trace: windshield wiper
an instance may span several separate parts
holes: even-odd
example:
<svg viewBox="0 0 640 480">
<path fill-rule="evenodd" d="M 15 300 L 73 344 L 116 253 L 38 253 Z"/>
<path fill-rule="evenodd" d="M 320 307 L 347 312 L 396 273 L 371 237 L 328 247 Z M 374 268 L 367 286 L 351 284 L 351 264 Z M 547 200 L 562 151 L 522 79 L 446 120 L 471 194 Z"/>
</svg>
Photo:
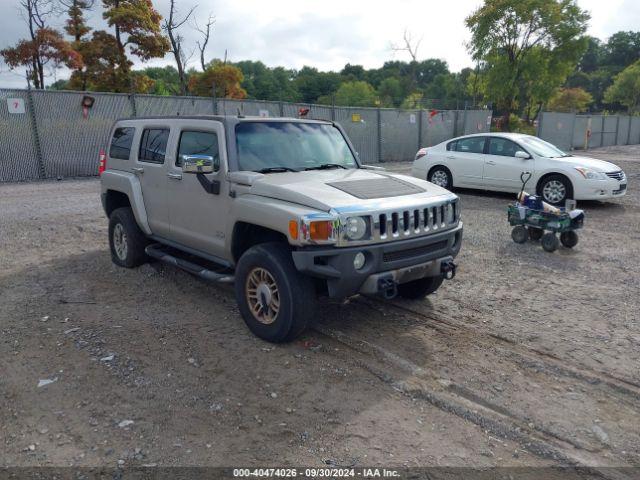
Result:
<svg viewBox="0 0 640 480">
<path fill-rule="evenodd" d="M 347 169 L 349 168 L 341 164 L 333 163 L 325 163 L 327 164 L 322 164 L 318 166 L 305 168 L 304 170 L 308 171 L 311 170 L 320 170 L 338 168 Z"/>
<path fill-rule="evenodd" d="M 261 169 L 256 171 L 258 173 L 274 173 L 291 172 L 295 172 L 299 171 L 292 168 L 281 166 L 275 166 L 273 167 L 269 167 Z"/>
</svg>

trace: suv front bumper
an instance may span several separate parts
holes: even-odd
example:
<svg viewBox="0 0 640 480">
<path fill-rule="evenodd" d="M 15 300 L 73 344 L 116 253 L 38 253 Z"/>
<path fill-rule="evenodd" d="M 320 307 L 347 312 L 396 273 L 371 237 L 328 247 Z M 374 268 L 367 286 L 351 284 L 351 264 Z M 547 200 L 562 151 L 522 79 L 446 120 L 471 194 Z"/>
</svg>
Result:
<svg viewBox="0 0 640 480">
<path fill-rule="evenodd" d="M 457 226 L 451 229 L 421 237 L 356 247 L 305 247 L 292 252 L 294 264 L 299 271 L 310 276 L 327 280 L 329 297 L 342 298 L 359 293 L 373 294 L 378 292 L 379 278 L 390 277 L 398 284 L 421 278 L 440 275 L 442 263 L 450 261 L 459 253 L 463 229 L 461 221 Z M 358 252 L 364 253 L 366 261 L 363 268 L 356 270 L 354 266 L 354 258 Z"/>
</svg>

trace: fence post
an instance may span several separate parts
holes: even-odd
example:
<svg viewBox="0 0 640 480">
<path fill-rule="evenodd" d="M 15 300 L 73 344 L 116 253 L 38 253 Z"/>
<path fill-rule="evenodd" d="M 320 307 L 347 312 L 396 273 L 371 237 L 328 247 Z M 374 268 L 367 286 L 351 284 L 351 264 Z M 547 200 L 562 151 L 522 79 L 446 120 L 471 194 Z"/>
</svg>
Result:
<svg viewBox="0 0 640 480">
<path fill-rule="evenodd" d="M 377 136 L 378 162 L 381 163 L 383 162 L 382 155 L 382 134 L 381 113 L 381 109 L 377 107 Z"/>
<path fill-rule="evenodd" d="M 35 146 L 36 158 L 38 165 L 40 178 L 46 178 L 46 171 L 42 154 L 41 146 L 37 124 L 35 110 L 30 85 L 27 91 L 27 97 L 29 112 L 30 121 L 32 126 L 34 146 Z"/>
<path fill-rule="evenodd" d="M 536 136 L 539 138 L 541 138 L 542 126 L 544 114 L 545 113 L 541 110 L 539 113 L 538 118 L 538 123 L 536 131 Z"/>
<path fill-rule="evenodd" d="M 418 129 L 418 144 L 417 148 L 418 150 L 423 147 L 422 146 L 422 142 L 423 140 L 422 136 L 423 116 L 423 110 L 421 109 L 419 110 L 418 111 L 418 123 L 417 121 Z"/>
<path fill-rule="evenodd" d="M 284 117 L 284 109 L 282 100 L 281 99 L 278 103 L 279 109 L 279 115 L 280 117 Z"/>
<path fill-rule="evenodd" d="M 453 132 L 452 137 L 454 138 L 458 136 L 458 125 L 459 111 L 457 110 L 456 109 L 453 113 Z"/>
<path fill-rule="evenodd" d="M 630 137 L 632 126 L 632 121 L 633 117 L 627 115 L 628 121 L 627 137 L 625 145 L 629 145 L 631 136 Z"/>
<path fill-rule="evenodd" d="M 620 116 L 618 115 L 616 115 L 616 123 L 615 136 L 615 140 L 614 145 L 618 145 L 618 136 L 619 128 Z"/>
<path fill-rule="evenodd" d="M 133 93 L 131 93 L 128 95 L 132 109 L 132 117 L 137 117 L 137 111 L 135 99 L 135 94 Z"/>
<path fill-rule="evenodd" d="M 605 124 L 605 115 L 602 115 L 601 118 L 601 136 L 600 147 L 602 147 L 604 143 Z"/>
<path fill-rule="evenodd" d="M 463 115 L 463 116 L 462 135 L 466 135 L 467 131 L 467 118 L 468 116 L 466 106 L 465 104 L 465 109 Z"/>
<path fill-rule="evenodd" d="M 577 114 L 573 113 L 571 128 L 570 143 L 570 150 L 574 150 L 574 143 L 575 127 Z"/>
</svg>

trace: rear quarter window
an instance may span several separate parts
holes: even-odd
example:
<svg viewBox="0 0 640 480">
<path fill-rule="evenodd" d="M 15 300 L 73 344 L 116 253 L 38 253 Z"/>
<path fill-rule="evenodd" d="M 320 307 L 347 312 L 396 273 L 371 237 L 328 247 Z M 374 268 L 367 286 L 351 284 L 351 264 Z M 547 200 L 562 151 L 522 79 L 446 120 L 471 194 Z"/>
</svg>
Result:
<svg viewBox="0 0 640 480">
<path fill-rule="evenodd" d="M 109 157 L 124 160 L 129 160 L 135 129 L 132 127 L 115 128 L 111 142 L 109 152 Z"/>
</svg>

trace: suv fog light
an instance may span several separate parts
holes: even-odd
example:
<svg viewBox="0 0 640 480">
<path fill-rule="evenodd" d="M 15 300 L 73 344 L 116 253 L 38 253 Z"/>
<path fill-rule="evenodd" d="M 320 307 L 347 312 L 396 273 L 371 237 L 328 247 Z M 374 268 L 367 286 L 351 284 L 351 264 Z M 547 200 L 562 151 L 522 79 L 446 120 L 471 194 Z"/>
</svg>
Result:
<svg viewBox="0 0 640 480">
<path fill-rule="evenodd" d="M 363 268 L 365 264 L 366 260 L 365 255 L 361 252 L 359 252 L 355 255 L 353 263 L 356 270 L 359 270 Z"/>
</svg>

